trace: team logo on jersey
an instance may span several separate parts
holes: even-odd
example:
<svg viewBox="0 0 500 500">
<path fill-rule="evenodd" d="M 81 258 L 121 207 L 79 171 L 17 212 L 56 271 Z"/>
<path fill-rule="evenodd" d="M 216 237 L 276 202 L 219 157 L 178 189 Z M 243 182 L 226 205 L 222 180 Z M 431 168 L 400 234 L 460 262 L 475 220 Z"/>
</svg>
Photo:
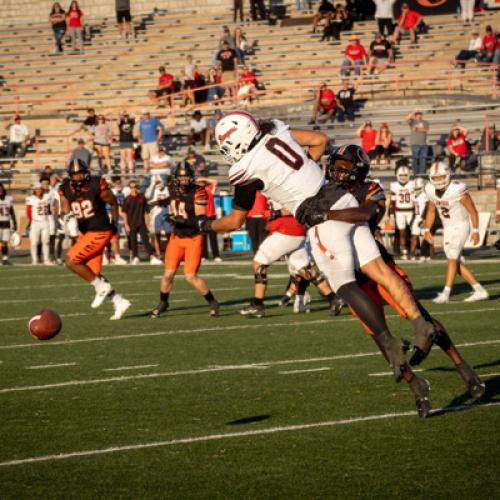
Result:
<svg viewBox="0 0 500 500">
<path fill-rule="evenodd" d="M 230 129 L 223 134 L 220 134 L 218 137 L 219 142 L 221 143 L 223 142 L 235 132 L 238 130 L 236 129 L 238 128 L 234 127 Z"/>
</svg>

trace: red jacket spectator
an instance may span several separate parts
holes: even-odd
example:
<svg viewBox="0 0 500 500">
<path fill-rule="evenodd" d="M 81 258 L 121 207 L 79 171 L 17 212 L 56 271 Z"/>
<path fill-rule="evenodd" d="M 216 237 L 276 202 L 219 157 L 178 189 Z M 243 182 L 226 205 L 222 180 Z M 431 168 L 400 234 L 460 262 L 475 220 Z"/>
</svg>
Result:
<svg viewBox="0 0 500 500">
<path fill-rule="evenodd" d="M 398 22 L 404 29 L 409 30 L 416 27 L 422 18 L 423 17 L 420 13 L 408 9 L 408 10 L 402 12 L 398 19 Z"/>
<path fill-rule="evenodd" d="M 366 51 L 363 45 L 358 41 L 357 42 L 348 44 L 346 47 L 345 52 L 345 56 L 350 59 L 356 61 L 356 60 L 360 60 L 366 57 Z"/>
</svg>

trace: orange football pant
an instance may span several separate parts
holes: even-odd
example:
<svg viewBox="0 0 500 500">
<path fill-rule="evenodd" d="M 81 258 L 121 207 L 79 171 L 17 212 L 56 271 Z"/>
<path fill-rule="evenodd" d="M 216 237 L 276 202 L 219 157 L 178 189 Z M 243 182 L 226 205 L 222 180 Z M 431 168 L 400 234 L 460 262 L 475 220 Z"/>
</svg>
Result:
<svg viewBox="0 0 500 500">
<path fill-rule="evenodd" d="M 204 240 L 204 236 L 200 234 L 192 237 L 186 237 L 182 238 L 174 234 L 172 234 L 169 239 L 165 254 L 165 268 L 171 270 L 177 270 L 179 267 L 182 261 L 184 261 L 183 273 L 189 275 L 193 275 L 198 272 L 201 262 Z"/>
<path fill-rule="evenodd" d="M 70 249 L 67 254 L 67 257 L 77 264 L 85 264 L 96 274 L 100 274 L 102 269 L 103 252 L 112 237 L 112 231 L 89 231 L 80 235 L 76 243 Z"/>
</svg>

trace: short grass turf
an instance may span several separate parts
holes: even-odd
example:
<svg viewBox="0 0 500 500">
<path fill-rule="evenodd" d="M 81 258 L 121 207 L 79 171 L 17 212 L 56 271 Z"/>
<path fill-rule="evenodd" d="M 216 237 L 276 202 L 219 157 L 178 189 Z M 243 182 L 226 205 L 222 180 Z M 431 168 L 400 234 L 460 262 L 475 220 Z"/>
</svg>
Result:
<svg viewBox="0 0 500 500">
<path fill-rule="evenodd" d="M 104 268 L 109 280 L 134 304 L 121 322 L 109 321 L 111 306 L 108 302 L 96 311 L 90 309 L 93 289 L 63 268 L 31 268 L 20 264 L 0 270 L 0 498 L 313 498 L 479 498 L 499 498 L 500 442 L 500 273 L 498 262 L 486 261 L 470 265 L 492 295 L 489 301 L 467 304 L 468 287 L 459 283 L 449 305 L 436 306 L 429 301 L 442 285 L 445 263 L 406 266 L 424 304 L 444 322 L 465 358 L 476 367 L 487 383 L 487 392 L 480 404 L 471 403 L 465 386 L 445 355 L 435 347 L 420 373 L 431 381 L 433 409 L 445 408 L 424 421 L 415 416 L 414 401 L 405 383 L 394 385 L 387 366 L 358 322 L 345 311 L 337 318 L 329 318 L 327 308 L 314 291 L 310 314 L 296 315 L 274 305 L 286 286 L 286 268 L 281 264 L 271 268 L 266 317 L 259 320 L 239 317 L 238 310 L 251 295 L 253 280 L 249 263 L 237 262 L 203 266 L 202 272 L 217 298 L 223 303 L 220 318 L 208 318 L 206 303 L 180 278 L 175 283 L 169 313 L 154 321 L 143 315 L 157 303 L 160 267 L 149 266 Z M 63 331 L 51 341 L 39 342 L 27 334 L 27 319 L 41 308 L 53 308 L 63 316 Z M 411 338 L 410 326 L 387 308 L 389 325 L 394 333 Z"/>
</svg>

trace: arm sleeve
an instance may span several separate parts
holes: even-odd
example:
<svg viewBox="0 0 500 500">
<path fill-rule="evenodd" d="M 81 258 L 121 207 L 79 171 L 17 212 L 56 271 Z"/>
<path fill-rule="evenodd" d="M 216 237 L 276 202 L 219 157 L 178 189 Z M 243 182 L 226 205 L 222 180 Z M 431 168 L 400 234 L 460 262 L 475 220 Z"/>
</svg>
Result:
<svg viewBox="0 0 500 500">
<path fill-rule="evenodd" d="M 265 187 L 263 183 L 260 179 L 256 179 L 248 183 L 242 185 L 238 185 L 235 187 L 233 203 L 233 208 L 238 209 L 236 210 L 250 211 L 255 201 L 257 191 L 261 190 Z"/>
</svg>

